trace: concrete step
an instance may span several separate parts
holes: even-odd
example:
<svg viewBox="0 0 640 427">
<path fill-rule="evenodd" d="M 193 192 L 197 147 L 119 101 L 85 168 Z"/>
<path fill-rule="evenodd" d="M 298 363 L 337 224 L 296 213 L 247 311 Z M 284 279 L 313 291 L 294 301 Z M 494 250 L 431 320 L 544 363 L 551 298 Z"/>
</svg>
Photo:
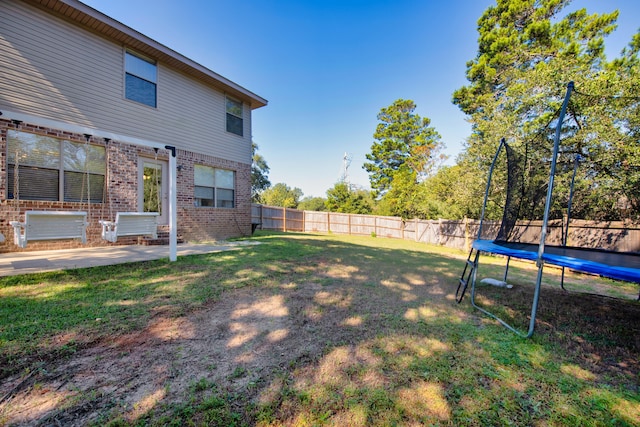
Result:
<svg viewBox="0 0 640 427">
<path fill-rule="evenodd" d="M 138 238 L 138 244 L 146 246 L 169 245 L 170 241 L 169 232 L 158 232 L 157 238 L 151 238 L 147 236 L 142 236 Z M 182 236 L 177 236 L 177 244 L 184 243 Z"/>
</svg>

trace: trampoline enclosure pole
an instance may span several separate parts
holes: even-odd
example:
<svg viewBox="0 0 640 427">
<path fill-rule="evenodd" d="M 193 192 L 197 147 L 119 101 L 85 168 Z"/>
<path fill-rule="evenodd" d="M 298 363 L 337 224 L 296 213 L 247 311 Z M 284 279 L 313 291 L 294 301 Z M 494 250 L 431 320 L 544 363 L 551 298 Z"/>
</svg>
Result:
<svg viewBox="0 0 640 427">
<path fill-rule="evenodd" d="M 574 82 L 569 82 L 567 86 L 567 90 L 559 116 L 554 139 L 554 144 L 550 174 L 543 221 L 537 260 L 538 272 L 532 307 L 529 329 L 527 338 L 532 337 L 534 330 L 538 304 L 540 293 L 542 274 L 544 263 L 543 258 L 546 235 L 554 183 L 554 178 L 556 167 L 561 131 L 569 100 L 574 86 Z"/>
<path fill-rule="evenodd" d="M 487 202 L 489 192 L 493 173 L 497 159 L 501 151 L 501 150 L 505 143 L 505 137 L 501 138 L 499 146 L 493 159 L 490 168 L 488 176 L 487 185 L 485 191 L 484 199 L 481 213 L 480 218 L 480 222 L 478 230 L 477 239 L 481 241 L 482 235 L 482 228 Z"/>
<path fill-rule="evenodd" d="M 542 227 L 537 262 L 539 264 L 543 262 L 542 257 L 544 250 L 545 241 L 547 233 L 547 229 L 552 196 L 553 195 L 554 179 L 557 161 L 557 157 L 559 149 L 560 135 L 561 135 L 562 125 L 570 97 L 574 86 L 574 82 L 568 82 L 567 89 L 558 120 L 554 140 L 554 144 L 552 156 L 552 160 L 547 191 L 547 196 L 546 200 Z"/>
</svg>

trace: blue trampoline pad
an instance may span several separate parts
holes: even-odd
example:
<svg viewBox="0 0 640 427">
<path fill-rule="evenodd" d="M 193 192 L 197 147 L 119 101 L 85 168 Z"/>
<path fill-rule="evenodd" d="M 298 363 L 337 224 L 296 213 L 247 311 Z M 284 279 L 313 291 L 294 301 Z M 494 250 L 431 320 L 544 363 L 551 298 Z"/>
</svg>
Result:
<svg viewBox="0 0 640 427">
<path fill-rule="evenodd" d="M 640 283 L 640 253 L 621 253 L 599 250 L 567 247 L 545 246 L 543 256 L 544 262 L 550 264 L 569 268 L 576 271 L 594 274 L 618 280 Z M 514 257 L 533 261 L 537 261 L 539 245 L 485 240 L 476 240 L 473 244 L 473 248 L 480 251 Z"/>
</svg>

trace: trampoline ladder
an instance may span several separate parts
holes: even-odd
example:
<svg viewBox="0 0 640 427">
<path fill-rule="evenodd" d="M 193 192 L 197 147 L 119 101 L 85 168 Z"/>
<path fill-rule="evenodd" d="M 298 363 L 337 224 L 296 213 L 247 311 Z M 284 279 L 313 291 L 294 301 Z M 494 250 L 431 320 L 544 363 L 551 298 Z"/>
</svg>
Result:
<svg viewBox="0 0 640 427">
<path fill-rule="evenodd" d="M 467 258 L 464 269 L 460 278 L 458 286 L 456 293 L 456 299 L 457 303 L 461 302 L 463 298 L 468 286 L 474 279 L 474 275 L 477 268 L 478 259 L 479 255 L 479 251 L 472 247 Z"/>
</svg>

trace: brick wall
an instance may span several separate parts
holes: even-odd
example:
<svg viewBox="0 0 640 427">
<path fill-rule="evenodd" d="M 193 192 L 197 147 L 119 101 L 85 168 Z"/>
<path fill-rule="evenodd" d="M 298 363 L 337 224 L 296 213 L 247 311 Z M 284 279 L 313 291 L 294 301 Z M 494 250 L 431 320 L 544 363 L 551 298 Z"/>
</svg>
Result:
<svg viewBox="0 0 640 427">
<path fill-rule="evenodd" d="M 178 198 L 178 231 L 186 240 L 197 241 L 211 239 L 223 239 L 251 234 L 251 165 L 229 161 L 215 157 L 181 150 L 177 150 L 177 164 L 183 167 L 177 174 Z M 194 168 L 196 164 L 231 170 L 235 171 L 236 184 L 235 197 L 235 209 L 204 207 L 196 207 L 194 195 Z"/>
<path fill-rule="evenodd" d="M 153 149 L 116 141 L 107 142 L 99 138 L 91 138 L 89 143 L 106 146 L 108 162 L 108 183 L 104 203 L 80 203 L 51 201 L 7 200 L 7 130 L 11 129 L 51 136 L 84 143 L 84 135 L 70 133 L 62 130 L 32 126 L 27 123 L 16 124 L 0 118 L 0 231 L 5 235 L 5 242 L 0 244 L 0 253 L 29 250 L 60 249 L 81 247 L 81 243 L 71 240 L 29 242 L 27 249 L 20 249 L 13 244 L 13 229 L 8 221 L 23 220 L 25 210 L 82 210 L 88 212 L 87 246 L 107 246 L 111 244 L 101 239 L 99 219 L 114 219 L 116 211 L 129 212 L 138 211 L 138 163 L 141 157 L 155 158 L 156 154 Z M 247 235 L 251 233 L 251 165 L 229 161 L 212 156 L 177 150 L 176 163 L 182 167 L 177 173 L 177 232 L 184 240 L 191 241 L 214 240 Z M 236 173 L 235 208 L 231 209 L 224 208 L 196 207 L 194 196 L 194 167 L 197 164 L 232 170 Z M 130 244 L 138 242 L 136 237 L 120 238 L 117 244 Z M 170 153 L 166 150 L 158 150 L 157 159 L 168 160 Z M 168 231 L 168 226 L 160 226 L 158 231 Z"/>
</svg>

